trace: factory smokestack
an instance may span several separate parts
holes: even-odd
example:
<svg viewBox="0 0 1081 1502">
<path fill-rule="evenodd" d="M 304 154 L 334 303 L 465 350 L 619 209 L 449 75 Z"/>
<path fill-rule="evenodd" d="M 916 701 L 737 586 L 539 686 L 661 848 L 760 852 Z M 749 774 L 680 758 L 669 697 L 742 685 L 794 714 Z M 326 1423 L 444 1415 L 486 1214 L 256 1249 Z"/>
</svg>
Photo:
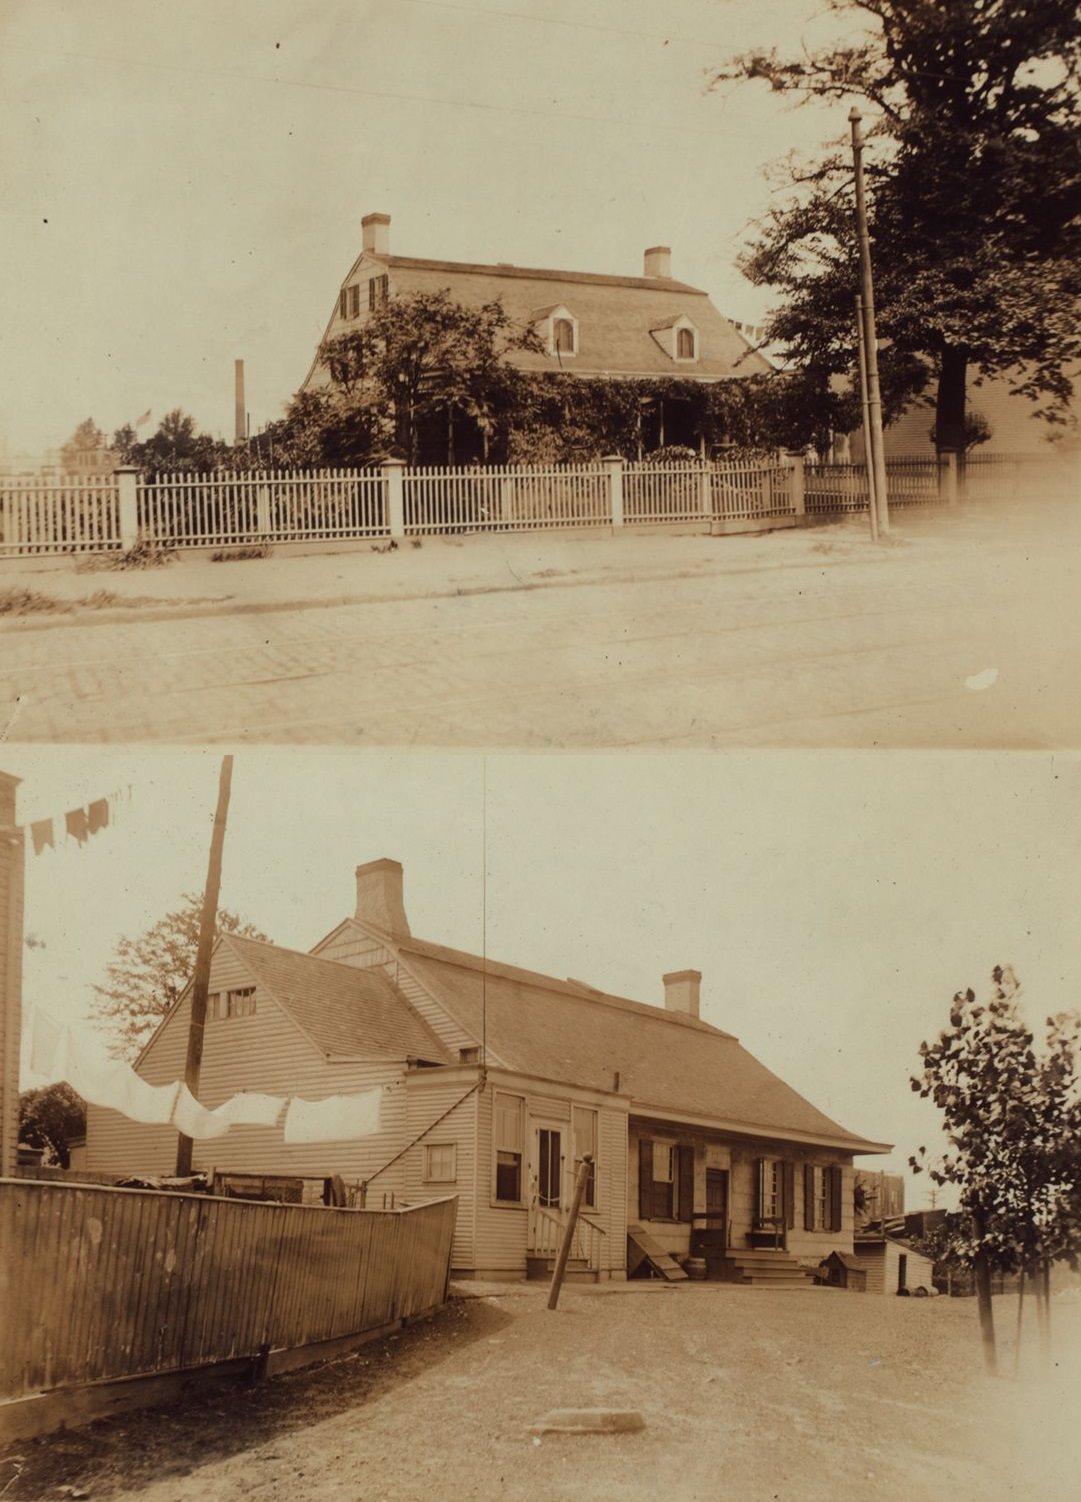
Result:
<svg viewBox="0 0 1081 1502">
<path fill-rule="evenodd" d="M 235 362 L 235 444 L 241 444 L 247 439 L 247 427 L 244 376 L 244 361 L 238 358 Z"/>
</svg>

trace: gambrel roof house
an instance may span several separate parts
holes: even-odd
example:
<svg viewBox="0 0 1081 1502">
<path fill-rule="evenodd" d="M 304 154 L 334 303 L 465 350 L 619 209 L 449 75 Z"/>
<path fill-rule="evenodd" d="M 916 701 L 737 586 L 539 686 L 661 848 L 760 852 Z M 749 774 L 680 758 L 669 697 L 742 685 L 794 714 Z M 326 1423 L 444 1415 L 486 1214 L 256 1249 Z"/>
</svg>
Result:
<svg viewBox="0 0 1081 1502">
<path fill-rule="evenodd" d="M 662 245 L 645 251 L 642 276 L 625 276 L 525 268 L 505 263 L 480 264 L 391 255 L 389 240 L 390 216 L 374 212 L 362 219 L 362 250 L 342 281 L 321 345 L 360 326 L 370 311 L 390 295 L 448 290 L 458 302 L 475 307 L 500 299 L 514 322 L 535 328 L 543 343 L 543 352 L 515 351 L 507 358 L 520 369 L 620 378 L 673 377 L 715 381 L 769 372 L 771 367 L 733 323 L 719 313 L 706 292 L 671 278 L 671 251 Z M 302 389 L 324 386 L 329 377 L 318 350 Z"/>
<path fill-rule="evenodd" d="M 358 1139 L 285 1144 L 281 1127 L 236 1126 L 225 1136 L 195 1144 L 196 1165 L 239 1173 L 330 1176 L 365 1185 L 368 1205 L 457 1194 L 459 1203 L 453 1258 L 456 1274 L 508 1278 L 546 1266 L 560 1235 L 577 1169 L 588 1154 L 594 1162 L 575 1258 L 583 1277 L 621 1277 L 648 1269 L 683 1276 L 670 1258 L 695 1256 L 713 1275 L 743 1280 L 800 1278 L 833 1249 L 853 1251 L 853 1155 L 889 1150 L 833 1122 L 745 1050 L 736 1038 L 699 1017 L 700 974 L 689 969 L 664 976 L 664 1006 L 650 1005 L 417 939 L 406 921 L 400 864 L 382 859 L 358 867 L 356 909 L 307 954 L 228 934 L 215 947 L 199 1097 L 211 1109 L 241 1090 L 317 1099 L 382 1088 L 379 1133 Z M 124 1174 L 169 1172 L 175 1155 L 175 1129 L 137 1125 L 109 1110 L 89 1108 L 87 1168 Z M 190 1000 L 186 992 L 146 1047 L 135 1067 L 149 1082 L 162 1085 L 183 1075 Z"/>
</svg>

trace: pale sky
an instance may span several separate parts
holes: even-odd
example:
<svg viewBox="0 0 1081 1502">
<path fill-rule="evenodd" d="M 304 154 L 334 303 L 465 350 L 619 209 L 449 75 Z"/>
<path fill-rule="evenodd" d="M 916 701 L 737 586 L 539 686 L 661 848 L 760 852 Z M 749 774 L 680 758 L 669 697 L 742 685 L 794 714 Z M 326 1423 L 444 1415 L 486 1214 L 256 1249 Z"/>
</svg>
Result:
<svg viewBox="0 0 1081 1502">
<path fill-rule="evenodd" d="M 0 296 L 0 457 L 57 446 L 89 415 L 108 432 L 151 409 L 153 427 L 172 406 L 190 411 L 203 431 L 233 436 L 233 361 L 244 358 L 253 431 L 278 416 L 305 376 L 341 281 L 360 248 L 360 217 L 373 210 L 391 214 L 391 248 L 400 254 L 638 275 L 646 246 L 669 243 L 675 276 L 707 289 L 727 316 L 756 322 L 769 300 L 733 269 L 747 224 L 772 202 L 763 167 L 789 151 L 845 135 L 847 106 L 795 110 L 761 86 L 723 97 L 705 89 L 709 70 L 744 48 L 816 38 L 838 25 L 821 0 L 511 0 L 132 0 L 0 0 L 0 111 L 3 280 Z"/>
<path fill-rule="evenodd" d="M 1048 755 L 766 752 L 689 755 L 502 756 L 240 751 L 236 757 L 221 898 L 285 946 L 307 949 L 354 909 L 354 866 L 387 855 L 404 864 L 406 907 L 414 934 L 469 950 L 500 959 L 660 1005 L 665 970 L 701 969 L 703 1017 L 738 1036 L 751 1052 L 848 1129 L 898 1145 L 892 1158 L 865 1162 L 903 1170 L 909 1151 L 935 1140 L 938 1114 L 908 1089 L 919 1043 L 946 1024 L 951 996 L 966 985 L 985 993 L 993 965 L 1010 962 L 1021 978 L 1029 1021 L 1078 1005 L 1081 758 Z M 20 822 L 53 815 L 130 783 L 135 792 L 120 821 L 81 847 L 70 841 L 27 861 L 25 996 L 61 1018 L 80 1020 L 120 936 L 139 934 L 204 879 L 220 757 L 218 751 L 134 752 L 4 747 L 0 766 L 27 779 L 19 791 Z M 909 1207 L 925 1205 L 926 1178 L 909 1183 Z"/>
</svg>

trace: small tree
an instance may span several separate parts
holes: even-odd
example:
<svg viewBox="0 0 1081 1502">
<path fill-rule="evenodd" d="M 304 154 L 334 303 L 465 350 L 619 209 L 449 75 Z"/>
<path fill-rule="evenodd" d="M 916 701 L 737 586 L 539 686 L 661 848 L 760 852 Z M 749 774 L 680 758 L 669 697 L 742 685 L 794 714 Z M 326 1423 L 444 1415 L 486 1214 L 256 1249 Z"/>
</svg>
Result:
<svg viewBox="0 0 1081 1502">
<path fill-rule="evenodd" d="M 1034 1037 L 1017 1012 L 1018 982 L 1007 966 L 993 970 L 993 996 L 987 1003 L 978 1004 L 972 989 L 954 995 L 949 1026 L 934 1044 L 922 1043 L 923 1073 L 912 1079 L 912 1088 L 940 1108 L 951 1152 L 929 1166 L 925 1148 L 909 1162 L 916 1173 L 927 1166 L 934 1182 L 956 1184 L 969 1223 L 967 1240 L 960 1246 L 973 1265 L 987 1369 L 995 1371 L 995 1343 L 991 1294 L 991 1272 L 1044 1271 L 1056 1256 L 1076 1264 L 1081 1247 L 1081 1110 L 1077 1076 L 1078 1017 L 1064 1014 L 1047 1020 L 1047 1051 L 1039 1057 L 1033 1049 Z"/>
<path fill-rule="evenodd" d="M 48 1150 L 59 1166 L 66 1169 L 70 1166 L 70 1149 L 74 1140 L 85 1135 L 86 1125 L 85 1102 L 66 1082 L 58 1082 L 45 1087 L 23 1092 L 19 1099 L 19 1142 L 29 1147 Z"/>
<path fill-rule="evenodd" d="M 192 973 L 197 949 L 202 898 L 198 894 L 184 893 L 184 906 L 172 911 L 135 939 L 121 938 L 115 956 L 108 966 L 104 985 L 96 986 L 95 1012 L 112 1036 L 112 1051 L 120 1057 L 132 1060 L 179 998 Z M 268 936 L 234 913 L 220 909 L 217 916 L 217 931 L 263 940 Z"/>
</svg>

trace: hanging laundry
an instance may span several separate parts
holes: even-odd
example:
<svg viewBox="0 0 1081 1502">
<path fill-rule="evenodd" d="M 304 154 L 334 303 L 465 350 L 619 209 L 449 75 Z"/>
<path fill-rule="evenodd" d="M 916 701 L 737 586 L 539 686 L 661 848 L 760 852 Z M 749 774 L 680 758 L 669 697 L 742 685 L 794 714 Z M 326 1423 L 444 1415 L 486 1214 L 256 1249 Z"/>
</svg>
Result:
<svg viewBox="0 0 1081 1502">
<path fill-rule="evenodd" d="M 122 1098 L 124 1089 L 123 1076 L 129 1070 L 129 1066 L 88 1049 L 84 1040 L 75 1037 L 69 1028 L 65 1027 L 55 1066 L 57 1075 L 63 1079 L 88 1103 L 112 1109 L 115 1101 Z"/>
<path fill-rule="evenodd" d="M 210 1114 L 215 1118 L 233 1125 L 246 1125 L 272 1127 L 276 1124 L 287 1101 L 287 1097 L 266 1095 L 254 1092 L 245 1092 L 236 1095 L 212 1110 Z"/>
<path fill-rule="evenodd" d="M 344 1141 L 372 1135 L 379 1131 L 382 1088 L 377 1088 L 351 1095 L 337 1095 L 318 1101 L 309 1101 L 296 1097 L 291 1100 L 284 1124 L 284 1143 Z"/>
<path fill-rule="evenodd" d="M 87 810 L 87 820 L 88 832 L 91 836 L 109 825 L 109 799 L 101 798 L 90 803 Z"/>
<path fill-rule="evenodd" d="M 35 855 L 39 855 L 46 847 L 55 849 L 53 819 L 50 818 L 33 822 L 30 827 L 33 850 Z"/>
<path fill-rule="evenodd" d="M 123 1065 L 123 1071 L 115 1078 L 116 1093 L 110 1107 L 130 1119 L 143 1124 L 170 1124 L 180 1086 L 178 1081 L 156 1087 L 143 1079 L 129 1065 Z"/>
<path fill-rule="evenodd" d="M 84 807 L 67 812 L 66 817 L 66 831 L 69 837 L 74 837 L 80 845 L 86 842 L 89 836 L 87 813 Z"/>
<path fill-rule="evenodd" d="M 220 1137 L 229 1131 L 230 1121 L 218 1119 L 193 1096 L 185 1083 L 180 1083 L 172 1116 L 173 1123 L 179 1132 L 195 1140 L 203 1140 Z"/>
</svg>

